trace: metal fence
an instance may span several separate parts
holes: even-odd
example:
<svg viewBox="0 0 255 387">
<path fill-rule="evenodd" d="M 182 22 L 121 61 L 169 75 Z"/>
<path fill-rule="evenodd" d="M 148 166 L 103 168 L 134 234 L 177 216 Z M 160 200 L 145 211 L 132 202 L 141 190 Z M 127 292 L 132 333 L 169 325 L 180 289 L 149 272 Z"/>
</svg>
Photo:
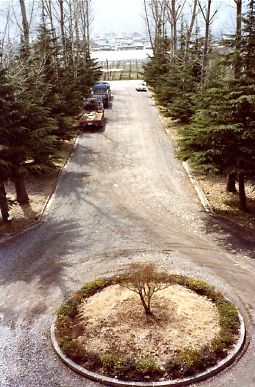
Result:
<svg viewBox="0 0 255 387">
<path fill-rule="evenodd" d="M 107 60 L 103 61 L 98 62 L 102 69 L 102 80 L 111 80 L 132 79 L 143 79 L 143 71 L 144 73 L 143 66 L 146 64 L 147 60 L 120 60 L 110 61 Z"/>
</svg>

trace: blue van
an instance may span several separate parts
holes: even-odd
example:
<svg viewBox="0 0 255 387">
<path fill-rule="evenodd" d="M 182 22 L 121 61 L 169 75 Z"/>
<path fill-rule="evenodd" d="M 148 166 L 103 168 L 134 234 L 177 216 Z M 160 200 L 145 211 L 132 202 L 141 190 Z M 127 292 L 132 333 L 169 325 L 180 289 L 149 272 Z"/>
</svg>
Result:
<svg viewBox="0 0 255 387">
<path fill-rule="evenodd" d="M 106 82 L 103 81 L 95 83 L 92 87 L 92 96 L 97 98 L 101 98 L 103 102 L 104 107 L 106 108 L 110 105 L 109 104 L 111 97 L 111 93 L 110 84 L 107 82 Z"/>
</svg>

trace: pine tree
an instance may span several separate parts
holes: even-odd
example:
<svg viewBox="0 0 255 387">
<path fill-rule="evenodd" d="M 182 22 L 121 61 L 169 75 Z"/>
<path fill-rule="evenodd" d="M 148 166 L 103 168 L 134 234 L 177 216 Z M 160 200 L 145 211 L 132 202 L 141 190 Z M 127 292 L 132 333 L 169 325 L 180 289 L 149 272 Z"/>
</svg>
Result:
<svg viewBox="0 0 255 387">
<path fill-rule="evenodd" d="M 196 168 L 211 173 L 220 173 L 226 175 L 233 174 L 238 176 L 239 184 L 239 193 L 240 209 L 246 210 L 246 201 L 244 185 L 244 177 L 249 178 L 254 177 L 255 167 L 255 86 L 252 84 L 245 83 L 243 79 L 241 83 L 233 79 L 222 82 L 219 87 L 208 89 L 203 96 L 203 107 L 196 113 L 192 124 L 183 130 L 183 138 L 181 142 L 181 157 L 189 161 Z"/>
<path fill-rule="evenodd" d="M 248 13 L 243 21 L 244 25 L 240 40 L 238 36 L 238 55 L 232 54 L 227 56 L 225 64 L 225 74 L 222 73 L 222 62 L 219 68 L 221 76 L 208 82 L 206 90 L 200 102 L 200 108 L 197 112 L 191 125 L 183 129 L 183 138 L 181 142 L 181 157 L 188 160 L 197 168 L 204 171 L 223 174 L 229 177 L 238 178 L 239 188 L 239 197 L 240 209 L 246 210 L 245 179 L 254 178 L 255 172 L 255 86 L 254 35 L 255 31 L 254 16 L 254 0 L 249 3 Z M 235 48 L 236 36 L 233 41 L 229 38 L 228 42 Z"/>
<path fill-rule="evenodd" d="M 14 96 L 14 92 L 12 88 L 9 84 L 6 76 L 6 72 L 1 67 L 0 72 L 0 206 L 2 217 L 4 223 L 8 222 L 9 215 L 8 210 L 8 203 L 6 195 L 5 186 L 6 181 L 11 177 L 12 164 L 8 153 L 8 149 L 5 144 L 4 140 L 6 135 L 13 127 L 13 112 Z"/>
<path fill-rule="evenodd" d="M 56 127 L 54 133 L 60 140 L 64 139 L 68 139 L 74 134 L 70 131 L 71 119 L 80 113 L 83 103 L 83 98 L 87 96 L 90 92 L 90 88 L 95 82 L 99 80 L 101 73 L 100 68 L 94 60 L 90 59 L 90 55 L 82 42 L 74 48 L 71 41 L 66 36 L 65 43 L 65 59 L 61 55 L 61 48 L 57 45 L 57 40 L 52 38 L 53 34 L 43 23 L 38 30 L 38 36 L 33 48 L 36 60 L 40 63 L 43 63 L 43 68 L 41 80 L 43 82 L 42 87 L 44 91 L 44 98 L 43 105 L 49 110 L 50 114 L 56 121 Z"/>
<path fill-rule="evenodd" d="M 185 123 L 189 122 L 194 113 L 195 105 L 195 101 L 194 97 L 198 90 L 201 76 L 201 63 L 202 48 L 201 39 L 196 35 L 194 41 L 190 41 L 187 46 L 187 34 L 183 25 L 182 26 L 174 58 L 169 50 L 169 42 L 165 38 L 164 45 L 160 46 L 150 61 L 145 67 L 145 78 L 149 85 L 153 87 L 156 97 L 159 102 L 164 108 L 164 113 L 174 119 L 177 119 Z"/>
<path fill-rule="evenodd" d="M 169 40 L 166 38 L 161 38 L 157 45 L 157 49 L 155 51 L 154 56 L 150 58 L 149 62 L 144 66 L 144 78 L 147 83 L 154 88 L 159 87 L 160 84 L 162 84 L 161 77 L 165 75 L 168 71 L 170 60 L 169 50 L 170 44 Z"/>
<path fill-rule="evenodd" d="M 245 74 L 247 79 L 249 79 L 249 82 L 253 82 L 255 78 L 255 0 L 250 0 L 248 6 L 248 10 L 247 14 L 243 19 L 244 26 L 243 31 L 243 35 L 241 43 L 241 51 L 243 59 L 243 71 Z"/>
<path fill-rule="evenodd" d="M 185 33 L 183 30 L 180 37 L 179 51 L 178 49 L 174 65 L 170 65 L 165 87 L 172 91 L 172 96 L 166 102 L 166 106 L 167 114 L 174 119 L 178 119 L 180 122 L 189 123 L 195 111 L 195 97 L 198 92 L 201 75 L 201 66 L 200 62 L 201 54 L 201 41 L 197 36 L 194 42 L 190 42 L 189 47 L 185 48 Z"/>
<path fill-rule="evenodd" d="M 55 126 L 55 121 L 49 117 L 49 110 L 43 106 L 43 89 L 40 78 L 34 74 L 31 66 L 28 72 L 26 68 L 26 76 L 25 81 L 19 88 L 16 84 L 15 92 L 12 91 L 12 97 L 9 110 L 7 113 L 10 125 L 1 128 L 4 133 L 1 137 L 1 143 L 8 158 L 8 162 L 10 166 L 9 177 L 15 185 L 17 200 L 20 204 L 26 204 L 29 200 L 24 179 L 26 175 L 38 173 L 43 173 L 53 167 L 53 157 L 55 150 L 55 137 L 51 134 Z"/>
</svg>

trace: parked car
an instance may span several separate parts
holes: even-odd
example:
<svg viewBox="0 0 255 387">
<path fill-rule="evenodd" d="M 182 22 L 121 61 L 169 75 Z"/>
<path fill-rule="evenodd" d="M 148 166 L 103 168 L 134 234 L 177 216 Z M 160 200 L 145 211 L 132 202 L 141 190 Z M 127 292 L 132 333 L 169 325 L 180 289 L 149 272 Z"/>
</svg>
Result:
<svg viewBox="0 0 255 387">
<path fill-rule="evenodd" d="M 91 96 L 97 98 L 101 98 L 103 102 L 105 108 L 107 108 L 109 105 L 111 98 L 111 93 L 110 84 L 107 82 L 102 81 L 95 83 L 92 87 L 92 92 Z"/>
<path fill-rule="evenodd" d="M 136 91 L 147 91 L 146 82 L 143 81 L 139 83 L 136 88 Z"/>
</svg>

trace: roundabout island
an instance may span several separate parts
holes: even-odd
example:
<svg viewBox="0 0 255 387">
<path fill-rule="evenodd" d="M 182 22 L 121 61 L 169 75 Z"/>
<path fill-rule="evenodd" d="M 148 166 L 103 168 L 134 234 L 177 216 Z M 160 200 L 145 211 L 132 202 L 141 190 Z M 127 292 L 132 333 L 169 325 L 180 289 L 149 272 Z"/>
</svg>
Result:
<svg viewBox="0 0 255 387">
<path fill-rule="evenodd" d="M 59 356 L 70 368 L 90 379 L 100 382 L 105 385 L 120 386 L 162 386 L 185 385 L 208 378 L 228 366 L 242 349 L 245 338 L 245 329 L 243 319 L 238 310 L 223 294 L 203 280 L 165 272 L 152 263 L 134 263 L 123 273 L 107 278 L 99 278 L 87 283 L 65 303 L 59 307 L 57 314 L 52 324 L 51 335 L 53 346 Z"/>
</svg>

